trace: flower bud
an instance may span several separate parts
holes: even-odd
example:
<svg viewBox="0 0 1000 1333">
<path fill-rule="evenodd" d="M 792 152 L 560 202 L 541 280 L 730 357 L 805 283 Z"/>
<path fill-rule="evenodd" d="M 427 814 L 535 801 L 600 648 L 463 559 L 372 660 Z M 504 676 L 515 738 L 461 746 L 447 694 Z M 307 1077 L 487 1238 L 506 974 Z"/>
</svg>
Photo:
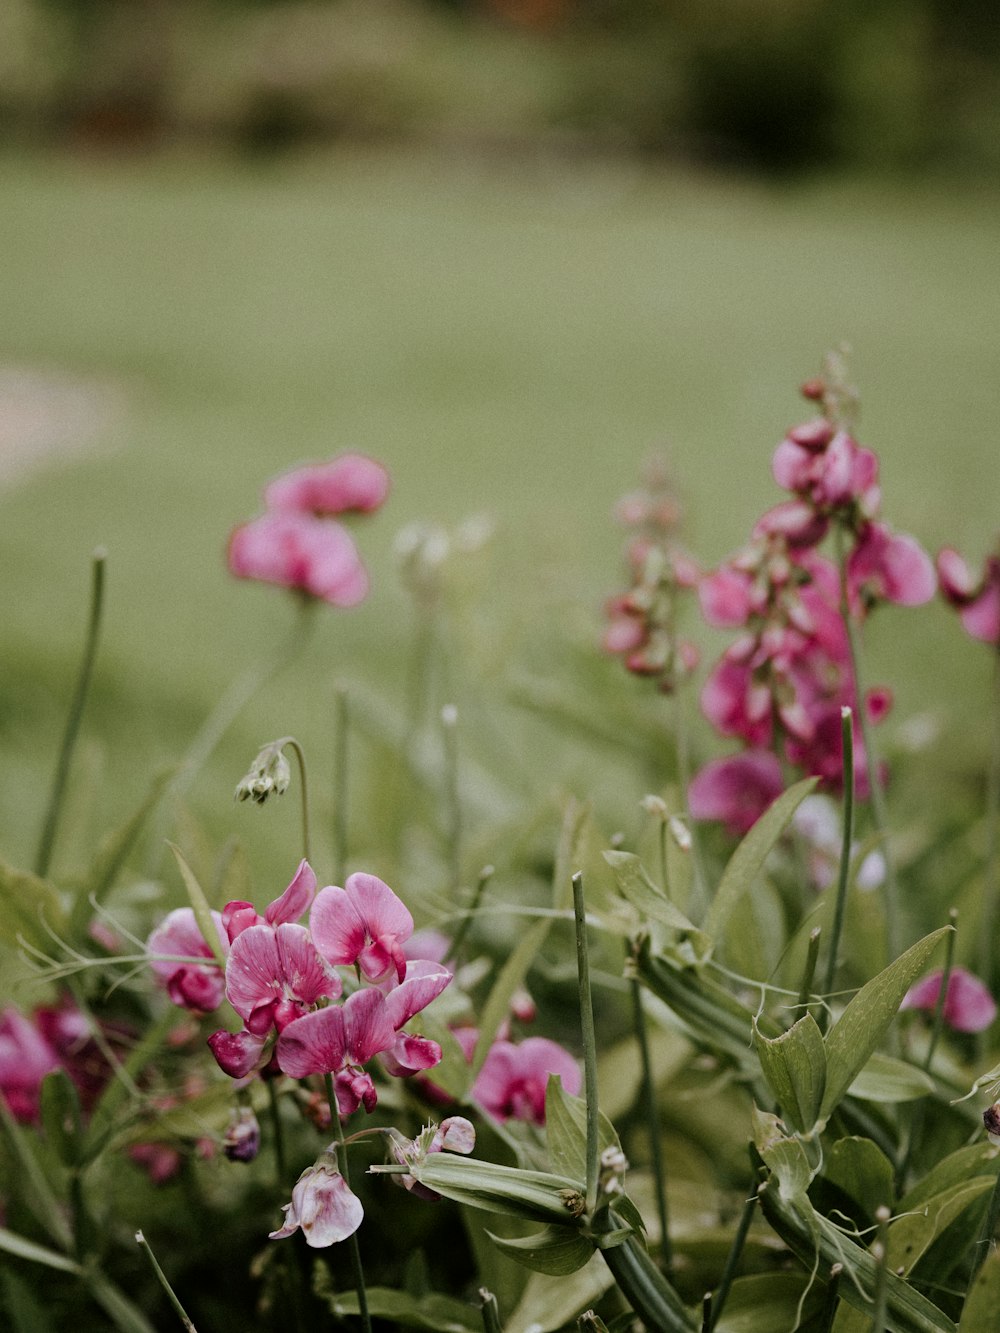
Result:
<svg viewBox="0 0 1000 1333">
<path fill-rule="evenodd" d="M 223 1152 L 228 1159 L 233 1161 L 250 1162 L 257 1156 L 260 1145 L 260 1127 L 252 1108 L 245 1106 L 234 1108 L 229 1124 L 223 1136 Z"/>
</svg>

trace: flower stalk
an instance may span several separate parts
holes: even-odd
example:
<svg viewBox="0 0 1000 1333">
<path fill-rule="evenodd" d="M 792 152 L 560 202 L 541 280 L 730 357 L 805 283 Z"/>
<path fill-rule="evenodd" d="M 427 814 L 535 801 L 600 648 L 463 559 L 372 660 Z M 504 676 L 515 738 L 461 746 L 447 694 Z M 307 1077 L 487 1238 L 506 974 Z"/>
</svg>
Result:
<svg viewBox="0 0 1000 1333">
<path fill-rule="evenodd" d="M 666 1193 L 666 1178 L 649 1047 L 641 986 L 637 979 L 632 979 L 630 983 L 635 1031 L 640 1054 L 642 1070 L 641 1093 L 646 1121 L 654 1183 L 655 1200 L 660 1228 L 660 1259 L 664 1271 L 669 1274 L 672 1264 L 672 1250 L 669 1232 L 669 1220 Z"/>
<path fill-rule="evenodd" d="M 846 706 L 841 709 L 841 725 L 843 784 L 843 818 L 841 851 L 831 937 L 823 990 L 828 996 L 833 989 L 844 919 L 853 838 L 854 794 L 853 710 Z M 826 1010 L 820 1026 L 826 1028 Z"/>
<path fill-rule="evenodd" d="M 197 1333 L 196 1327 L 188 1315 L 163 1271 L 142 1231 L 140 1230 L 135 1233 L 136 1242 L 144 1252 L 156 1277 L 164 1291 L 187 1333 Z"/>
<path fill-rule="evenodd" d="M 596 1209 L 599 1175 L 597 1054 L 586 931 L 586 912 L 582 875 L 577 871 L 572 878 L 578 973 L 579 1003 L 584 1054 L 586 1118 L 586 1206 L 588 1213 L 592 1218 Z"/>
<path fill-rule="evenodd" d="M 367 1299 L 367 1292 L 358 1239 L 356 1231 L 347 1237 L 349 1256 L 362 1324 L 365 1333 L 373 1333 Z M 338 1153 L 338 1164 L 345 1183 L 350 1188 L 349 1166 L 344 1133 L 332 1076 L 329 1072 L 323 1076 Z"/>
</svg>

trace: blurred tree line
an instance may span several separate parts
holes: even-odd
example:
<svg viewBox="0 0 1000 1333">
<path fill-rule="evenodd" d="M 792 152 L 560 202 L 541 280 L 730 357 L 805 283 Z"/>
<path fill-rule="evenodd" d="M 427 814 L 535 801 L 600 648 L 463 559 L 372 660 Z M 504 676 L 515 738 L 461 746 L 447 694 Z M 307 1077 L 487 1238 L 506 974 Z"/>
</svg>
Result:
<svg viewBox="0 0 1000 1333">
<path fill-rule="evenodd" d="M 144 144 L 199 137 L 257 151 L 341 137 L 461 141 L 481 146 L 553 141 L 570 147 L 667 154 L 781 172 L 836 165 L 883 170 L 995 172 L 1000 163 L 1000 30 L 994 0 L 4 0 L 0 6 L 0 142 Z"/>
</svg>

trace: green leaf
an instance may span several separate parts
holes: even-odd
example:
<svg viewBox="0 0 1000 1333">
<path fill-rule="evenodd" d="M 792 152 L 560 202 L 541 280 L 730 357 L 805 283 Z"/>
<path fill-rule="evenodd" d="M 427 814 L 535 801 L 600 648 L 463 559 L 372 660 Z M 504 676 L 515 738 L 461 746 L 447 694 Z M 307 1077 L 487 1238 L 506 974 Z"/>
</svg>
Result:
<svg viewBox="0 0 1000 1333">
<path fill-rule="evenodd" d="M 120 1333 L 157 1333 L 145 1316 L 111 1280 L 98 1270 L 84 1271 L 87 1285 L 94 1299 L 104 1310 Z"/>
<path fill-rule="evenodd" d="M 727 865 L 707 913 L 703 926 L 706 933 L 714 940 L 720 939 L 730 915 L 740 897 L 751 888 L 767 857 L 790 822 L 797 808 L 816 786 L 817 778 L 808 778 L 796 784 L 783 793 L 755 823 L 736 849 Z"/>
<path fill-rule="evenodd" d="M 47 1140 L 52 1144 L 64 1165 L 71 1166 L 79 1161 L 81 1149 L 81 1118 L 79 1097 L 75 1086 L 64 1069 L 57 1068 L 46 1075 L 41 1084 L 40 1097 L 40 1113 Z"/>
<path fill-rule="evenodd" d="M 985 1260 L 968 1295 L 959 1323 L 959 1333 L 995 1333 L 1000 1305 L 1000 1251 L 994 1249 Z"/>
<path fill-rule="evenodd" d="M 867 1101 L 890 1104 L 911 1101 L 934 1092 L 935 1086 L 934 1080 L 920 1067 L 876 1051 L 847 1089 L 850 1096 Z"/>
<path fill-rule="evenodd" d="M 972 1204 L 992 1189 L 992 1181 L 987 1177 L 979 1176 L 963 1184 L 958 1185 L 928 1200 L 920 1211 L 899 1217 L 889 1226 L 887 1260 L 893 1271 L 908 1275 L 933 1242 Z"/>
<path fill-rule="evenodd" d="M 67 935 L 67 925 L 60 895 L 50 882 L 26 871 L 20 871 L 0 861 L 0 932 L 4 938 L 14 941 L 20 935 L 29 943 L 46 951 L 52 948 L 52 938 L 48 930 L 63 938 Z"/>
<path fill-rule="evenodd" d="M 207 899 L 196 877 L 184 858 L 180 850 L 175 844 L 167 842 L 178 864 L 199 929 L 204 939 L 220 966 L 224 968 L 226 961 Z"/>
<path fill-rule="evenodd" d="M 594 1245 L 576 1228 L 549 1225 L 541 1231 L 525 1237 L 507 1238 L 487 1232 L 494 1244 L 510 1258 L 536 1272 L 558 1277 L 570 1275 L 584 1266 L 594 1253 Z"/>
<path fill-rule="evenodd" d="M 992 1183 L 1000 1169 L 1000 1156 L 991 1144 L 986 1140 L 957 1150 L 936 1163 L 912 1189 L 899 1200 L 896 1210 L 900 1213 L 921 1209 L 930 1199 L 956 1185 L 962 1184 L 974 1176 L 984 1176 Z"/>
<path fill-rule="evenodd" d="M 67 1251 L 72 1249 L 73 1237 L 62 1208 L 33 1150 L 38 1140 L 29 1136 L 14 1118 L 4 1097 L 0 1095 L 0 1124 L 12 1155 L 19 1168 L 17 1174 L 21 1197 L 41 1225 L 61 1248 Z"/>
<path fill-rule="evenodd" d="M 866 1064 L 890 1025 L 906 992 L 926 966 L 933 951 L 952 927 L 945 926 L 925 937 L 869 982 L 857 993 L 826 1037 L 827 1065 L 827 1084 L 820 1115 L 827 1119 Z"/>
<path fill-rule="evenodd" d="M 878 1206 L 891 1206 L 893 1197 L 894 1171 L 892 1164 L 882 1151 L 869 1139 L 855 1136 L 837 1140 L 826 1155 L 823 1172 L 824 1179 L 841 1190 L 858 1204 L 869 1220 L 873 1222 Z"/>
<path fill-rule="evenodd" d="M 25 1260 L 65 1272 L 79 1274 L 81 1270 L 79 1264 L 66 1256 L 25 1238 L 5 1228 L 0 1228 L 0 1249 L 4 1252 Z"/>
<path fill-rule="evenodd" d="M 652 880 L 636 855 L 622 851 L 604 851 L 603 856 L 613 872 L 617 887 L 624 898 L 643 915 L 665 926 L 679 935 L 682 943 L 690 942 L 692 963 L 704 961 L 712 952 L 712 940 L 709 935 L 697 929 Z"/>
<path fill-rule="evenodd" d="M 582 1183 L 586 1180 L 586 1103 L 584 1099 L 565 1093 L 559 1075 L 549 1075 L 546 1093 L 546 1139 L 550 1166 L 553 1171 Z M 599 1110 L 598 1115 L 598 1152 L 610 1146 L 621 1148 L 619 1138 L 610 1121 Z"/>
<path fill-rule="evenodd" d="M 481 1210 L 561 1225 L 570 1225 L 582 1200 L 579 1182 L 563 1176 L 501 1165 L 446 1152 L 430 1154 L 424 1162 L 408 1167 L 409 1173 L 422 1184 L 449 1199 Z M 384 1174 L 385 1168 L 373 1167 L 372 1174 Z"/>
<path fill-rule="evenodd" d="M 571 1275 L 559 1278 L 533 1273 L 527 1283 L 516 1307 L 504 1323 L 505 1333 L 551 1333 L 566 1326 L 567 1321 L 595 1304 L 613 1284 L 613 1278 L 605 1263 L 595 1253 L 588 1263 Z"/>
<path fill-rule="evenodd" d="M 397 1326 L 425 1330 L 431 1333 L 482 1333 L 482 1323 L 473 1306 L 467 1302 L 441 1295 L 431 1293 L 419 1296 L 383 1287 L 367 1287 L 366 1294 L 369 1311 L 372 1316 L 390 1321 Z M 359 1315 L 357 1294 L 331 1291 L 327 1289 L 321 1292 L 322 1299 L 326 1301 L 332 1314 L 339 1317 Z"/>
<path fill-rule="evenodd" d="M 754 1025 L 754 1040 L 764 1075 L 781 1108 L 783 1118 L 794 1128 L 804 1133 L 812 1129 L 817 1120 L 826 1082 L 826 1055 L 822 1033 L 812 1016 L 808 1012 L 779 1037 L 772 1039 L 765 1038 Z"/>
<path fill-rule="evenodd" d="M 773 1272 L 738 1278 L 732 1284 L 720 1319 L 713 1327 L 713 1333 L 775 1333 L 780 1330 L 811 1327 L 810 1320 L 817 1317 L 823 1306 L 824 1291 L 821 1284 L 813 1282 L 804 1274 Z"/>
<path fill-rule="evenodd" d="M 176 767 L 172 766 L 157 773 L 148 791 L 137 808 L 124 824 L 103 838 L 93 858 L 82 886 L 77 892 L 70 919 L 70 929 L 76 937 L 83 934 L 93 912 L 91 900 L 102 901 L 112 886 L 139 838 L 147 821 L 159 803 L 169 782 L 176 772 Z"/>
</svg>

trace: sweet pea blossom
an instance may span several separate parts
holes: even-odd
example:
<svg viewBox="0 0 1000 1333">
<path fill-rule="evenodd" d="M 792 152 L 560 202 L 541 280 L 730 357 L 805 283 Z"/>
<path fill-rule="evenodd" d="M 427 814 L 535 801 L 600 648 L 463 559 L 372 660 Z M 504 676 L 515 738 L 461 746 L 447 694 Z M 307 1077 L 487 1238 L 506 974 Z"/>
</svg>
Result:
<svg viewBox="0 0 1000 1333">
<path fill-rule="evenodd" d="M 545 1124 L 545 1095 L 549 1075 L 560 1075 L 565 1091 L 576 1096 L 581 1086 L 580 1068 L 574 1057 L 556 1042 L 540 1037 L 531 1037 L 518 1044 L 504 1040 L 494 1041 L 472 1087 L 472 1097 L 491 1115 L 501 1121 L 517 1119 L 540 1125 Z"/>
<path fill-rule="evenodd" d="M 237 577 L 272 583 L 343 608 L 353 607 L 365 599 L 369 590 L 368 577 L 352 538 L 340 524 L 305 513 L 272 511 L 236 528 L 230 538 L 228 549 L 229 570 Z"/>
<path fill-rule="evenodd" d="M 977 581 L 958 552 L 947 547 L 938 554 L 937 567 L 940 590 L 946 601 L 958 610 L 963 627 L 970 636 L 983 642 L 1000 646 L 1000 553 L 989 555 L 985 562 L 981 578 Z"/>
<path fill-rule="evenodd" d="M 356 453 L 347 453 L 324 463 L 307 464 L 282 475 L 268 484 L 264 492 L 264 500 L 269 509 L 287 512 L 308 513 L 317 516 L 330 516 L 350 512 L 369 513 L 379 508 L 387 497 L 390 485 L 389 474 L 383 466 L 369 457 Z"/>
<path fill-rule="evenodd" d="M 355 873 L 349 877 L 344 888 L 330 886 L 321 890 L 314 902 L 310 916 L 310 927 L 317 947 L 325 959 L 332 964 L 357 965 L 370 981 L 380 981 L 393 970 L 401 983 L 406 972 L 405 943 L 413 933 L 413 917 L 390 887 L 373 874 Z"/>
<path fill-rule="evenodd" d="M 960 967 L 950 970 L 942 1017 L 945 1023 L 955 1031 L 965 1033 L 977 1033 L 989 1028 L 997 1015 L 997 1006 L 988 989 L 975 975 Z M 914 985 L 907 993 L 901 1004 L 900 1009 L 916 1009 L 934 1013 L 939 999 L 944 971 L 940 969 L 933 972 Z"/>
<path fill-rule="evenodd" d="M 336 1150 L 329 1150 L 317 1162 L 302 1173 L 293 1189 L 291 1202 L 283 1206 L 284 1222 L 280 1229 L 268 1234 L 271 1239 L 286 1238 L 300 1228 L 308 1245 L 314 1248 L 323 1248 L 348 1238 L 359 1228 L 364 1216 L 363 1205 L 352 1192 L 338 1169 Z"/>
<path fill-rule="evenodd" d="M 15 1118 L 26 1125 L 38 1119 L 41 1083 L 47 1074 L 61 1066 L 56 1051 L 32 1022 L 13 1007 L 6 1007 L 0 1013 L 0 1094 Z"/>
<path fill-rule="evenodd" d="M 691 782 L 688 792 L 688 807 L 693 818 L 701 820 L 720 820 L 733 835 L 740 836 L 746 832 L 782 791 L 783 783 L 780 763 L 774 754 L 767 750 L 753 749 L 739 754 L 711 761 L 703 767 Z"/>
<path fill-rule="evenodd" d="M 151 969 L 164 985 L 171 1000 L 176 1005 L 198 1012 L 210 1012 L 218 1007 L 223 998 L 225 983 L 222 971 L 211 948 L 206 941 L 190 906 L 172 910 L 148 938 L 147 943 Z M 212 912 L 211 917 L 218 936 L 218 944 L 223 952 L 228 950 L 230 942 L 220 913 Z M 193 961 L 200 958 L 206 962 Z"/>
<path fill-rule="evenodd" d="M 412 1140 L 406 1139 L 395 1130 L 389 1130 L 390 1153 L 397 1164 L 405 1166 L 420 1166 L 430 1155 L 444 1151 L 468 1156 L 474 1149 L 476 1140 L 475 1127 L 465 1118 L 458 1115 L 444 1119 L 439 1125 L 429 1124 Z M 420 1184 L 409 1172 L 402 1174 L 393 1174 L 391 1180 L 414 1195 L 427 1201 L 438 1201 L 441 1196 L 435 1191 Z"/>
</svg>

